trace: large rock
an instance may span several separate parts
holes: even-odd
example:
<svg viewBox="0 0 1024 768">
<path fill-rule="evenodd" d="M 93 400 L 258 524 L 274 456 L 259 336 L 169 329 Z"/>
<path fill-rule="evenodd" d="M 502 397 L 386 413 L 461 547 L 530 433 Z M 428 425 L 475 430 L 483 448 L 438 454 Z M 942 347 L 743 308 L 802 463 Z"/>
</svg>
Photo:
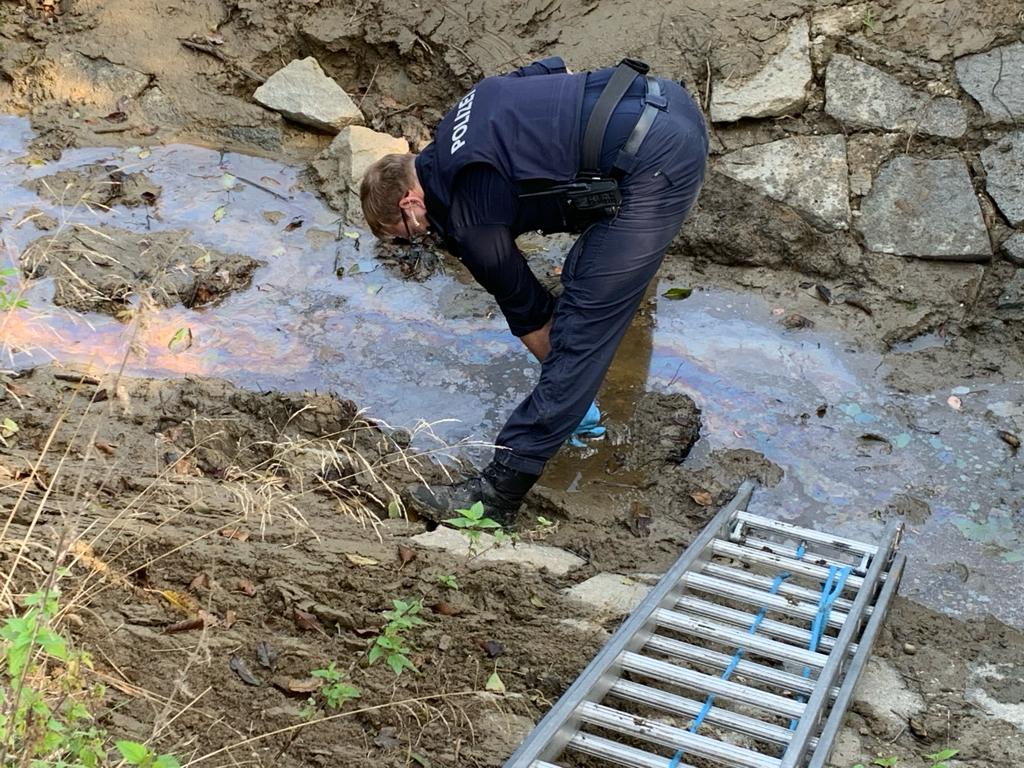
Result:
<svg viewBox="0 0 1024 768">
<path fill-rule="evenodd" d="M 566 595 L 585 604 L 599 613 L 615 616 L 621 616 L 632 612 L 650 590 L 650 587 L 626 576 L 614 573 L 600 573 L 566 590 Z"/>
<path fill-rule="evenodd" d="M 960 84 L 980 105 L 988 117 L 998 121 L 1014 121 L 1024 116 L 1024 43 L 1018 42 L 982 53 L 964 57 L 956 61 L 955 67 Z"/>
<path fill-rule="evenodd" d="M 715 122 L 731 122 L 746 117 L 758 118 L 788 114 L 801 110 L 805 106 L 809 88 L 813 79 L 807 21 L 801 18 L 790 27 L 786 47 L 768 62 L 765 67 L 745 82 L 735 85 L 725 81 L 714 82 L 710 107 L 711 119 Z"/>
<path fill-rule="evenodd" d="M 1014 274 L 1004 285 L 1000 293 L 997 305 L 999 309 L 1024 309 L 1024 269 L 1018 269 Z"/>
<path fill-rule="evenodd" d="M 791 138 L 745 148 L 724 156 L 716 165 L 716 170 L 798 210 L 817 226 L 828 231 L 848 228 L 850 219 L 848 172 L 845 140 L 842 135 L 820 137 L 812 136 Z"/>
<path fill-rule="evenodd" d="M 1024 233 L 1016 233 L 1003 242 L 1001 248 L 1002 252 L 1009 261 L 1017 266 L 1024 267 Z"/>
<path fill-rule="evenodd" d="M 40 96 L 50 99 L 98 107 L 115 111 L 121 98 L 135 98 L 145 90 L 152 80 L 150 75 L 100 57 L 89 57 L 77 52 L 62 52 L 49 63 L 43 65 L 44 73 L 32 77 L 26 84 L 31 91 L 38 91 Z"/>
<path fill-rule="evenodd" d="M 316 59 L 308 57 L 300 60 L 294 60 L 273 75 L 254 92 L 254 99 L 260 104 L 278 112 L 291 120 L 322 130 L 335 133 L 348 126 L 364 122 L 362 114 L 354 102 L 336 82 L 325 74 Z"/>
<path fill-rule="evenodd" d="M 371 164 L 385 155 L 394 153 L 401 154 L 410 152 L 408 142 L 403 138 L 398 138 L 360 126 L 351 126 L 342 130 L 327 149 L 313 163 L 313 167 L 320 180 L 320 189 L 330 205 L 341 212 L 352 225 L 365 226 L 359 195 L 359 187 L 362 177 Z"/>
<path fill-rule="evenodd" d="M 1018 131 L 1000 142 L 987 148 L 980 153 L 987 172 L 986 190 L 1012 225 L 1016 226 L 1024 220 L 1024 131 Z"/>
<path fill-rule="evenodd" d="M 884 164 L 871 191 L 862 201 L 859 227 L 867 248 L 885 253 L 953 261 L 986 261 L 991 255 L 991 246 L 978 201 L 975 196 L 966 165 L 962 159 L 925 160 L 902 155 Z"/>
<path fill-rule="evenodd" d="M 423 546 L 443 550 L 455 555 L 467 557 L 473 556 L 473 563 L 502 562 L 519 564 L 532 570 L 544 570 L 556 576 L 561 576 L 586 563 L 583 559 L 561 548 L 522 542 L 513 545 L 507 542 L 497 545 L 494 537 L 486 533 L 481 533 L 478 541 L 473 545 L 463 533 L 451 528 L 441 526 L 432 531 L 413 536 L 413 541 Z"/>
<path fill-rule="evenodd" d="M 947 97 L 934 97 L 903 85 L 892 76 L 876 68 L 845 55 L 835 54 L 830 61 L 826 73 L 826 112 L 847 125 L 911 132 L 953 138 L 961 137 L 967 130 L 966 116 L 960 102 Z"/>
</svg>

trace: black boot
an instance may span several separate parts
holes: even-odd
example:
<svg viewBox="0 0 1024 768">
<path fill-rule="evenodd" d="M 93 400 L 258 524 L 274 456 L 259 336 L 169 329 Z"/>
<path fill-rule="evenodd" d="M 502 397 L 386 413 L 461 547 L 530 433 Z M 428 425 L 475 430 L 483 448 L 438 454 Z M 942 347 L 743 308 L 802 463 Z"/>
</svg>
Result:
<svg viewBox="0 0 1024 768">
<path fill-rule="evenodd" d="M 482 472 L 454 485 L 442 485 L 434 486 L 418 485 L 410 488 L 411 505 L 418 514 L 435 522 L 442 522 L 457 515 L 457 510 L 470 508 L 477 500 L 483 504 L 485 515 L 506 528 L 511 526 L 524 497 L 537 480 L 538 476 L 517 471 L 492 461 Z"/>
</svg>

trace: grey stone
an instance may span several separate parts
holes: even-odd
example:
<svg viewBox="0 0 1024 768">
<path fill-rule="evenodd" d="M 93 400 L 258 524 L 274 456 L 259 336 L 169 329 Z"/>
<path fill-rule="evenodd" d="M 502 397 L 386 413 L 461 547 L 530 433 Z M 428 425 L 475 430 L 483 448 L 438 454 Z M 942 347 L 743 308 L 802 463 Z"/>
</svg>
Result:
<svg viewBox="0 0 1024 768">
<path fill-rule="evenodd" d="M 967 682 L 965 698 L 979 707 L 991 716 L 1007 723 L 1024 733 L 1024 703 L 1019 703 L 1019 692 L 1014 699 L 1013 689 L 1018 686 L 1023 671 L 1019 663 L 983 663 L 971 670 Z"/>
<path fill-rule="evenodd" d="M 986 190 L 1012 225 L 1016 226 L 1024 221 L 1024 131 L 1018 131 L 982 151 L 981 158 L 987 171 Z"/>
<path fill-rule="evenodd" d="M 966 165 L 962 159 L 925 160 L 902 155 L 883 165 L 871 191 L 862 201 L 859 227 L 868 249 L 885 253 L 943 260 L 970 261 L 985 260 L 991 256 L 991 246 L 978 201 L 975 196 Z"/>
<path fill-rule="evenodd" d="M 277 112 L 294 121 L 322 130 L 336 133 L 347 126 L 363 123 L 363 116 L 354 102 L 336 82 L 326 75 L 314 57 L 294 60 L 273 75 L 255 91 L 254 98 L 257 102 Z"/>
<path fill-rule="evenodd" d="M 1015 233 L 1002 243 L 1001 249 L 1003 253 L 1009 261 L 1017 266 L 1024 267 L 1024 233 Z"/>
<path fill-rule="evenodd" d="M 362 215 L 359 194 L 359 187 L 362 177 L 371 164 L 385 155 L 393 153 L 402 154 L 410 152 L 408 142 L 403 138 L 398 138 L 360 126 L 349 126 L 342 130 L 327 149 L 312 164 L 320 182 L 319 187 L 330 205 L 341 212 L 352 225 L 365 227 L 365 220 Z"/>
<path fill-rule="evenodd" d="M 877 657 L 872 657 L 868 662 L 856 687 L 853 698 L 853 706 L 870 711 L 876 719 L 886 724 L 891 733 L 901 732 L 911 717 L 916 716 L 925 709 L 925 703 L 921 695 L 910 689 L 897 669 L 889 662 Z"/>
<path fill-rule="evenodd" d="M 769 61 L 762 69 L 745 82 L 735 85 L 725 81 L 714 82 L 709 113 L 713 122 L 731 122 L 746 117 L 756 118 L 789 114 L 803 109 L 813 77 L 811 62 L 807 19 L 801 18 L 790 27 L 786 47 Z"/>
<path fill-rule="evenodd" d="M 514 545 L 508 542 L 498 544 L 492 535 L 481 533 L 478 543 L 472 546 L 465 535 L 453 529 L 441 526 L 433 531 L 420 534 L 413 537 L 413 541 L 424 546 L 445 550 L 453 554 L 465 556 L 475 555 L 473 563 L 501 562 L 515 563 L 534 570 L 546 569 L 551 574 L 561 576 L 576 568 L 586 564 L 584 560 L 564 550 L 554 547 L 521 542 Z"/>
<path fill-rule="evenodd" d="M 52 65 L 56 69 L 52 81 L 39 78 L 40 87 L 48 88 L 48 97 L 57 100 L 66 100 L 76 104 L 93 105 L 114 111 L 120 98 L 135 98 L 147 88 L 153 78 L 149 75 L 100 57 L 89 57 L 77 52 L 63 52 L 54 59 Z"/>
<path fill-rule="evenodd" d="M 842 727 L 833 745 L 827 766 L 829 768 L 847 768 L 862 760 L 866 752 L 862 746 L 857 732 L 852 727 Z"/>
<path fill-rule="evenodd" d="M 566 590 L 566 595 L 585 604 L 598 612 L 618 616 L 630 613 L 643 599 L 651 588 L 623 575 L 612 573 L 601 573 Z"/>
<path fill-rule="evenodd" d="M 999 309 L 1024 309 L 1024 269 L 1018 269 L 1002 288 L 997 304 Z"/>
<path fill-rule="evenodd" d="M 745 148 L 724 156 L 716 165 L 716 170 L 798 210 L 820 228 L 829 231 L 848 228 L 850 219 L 848 173 L 845 138 L 841 135 L 819 137 L 813 136 L 791 138 Z"/>
<path fill-rule="evenodd" d="M 967 123 L 965 112 L 959 102 L 947 97 L 934 97 L 903 85 L 892 76 L 876 68 L 845 55 L 834 54 L 826 71 L 826 112 L 842 122 L 852 126 L 871 127 L 957 138 L 966 133 Z"/>
<path fill-rule="evenodd" d="M 1018 42 L 982 53 L 964 57 L 956 61 L 955 66 L 958 79 L 961 85 L 980 105 L 988 117 L 998 121 L 1012 121 L 1024 116 L 1024 43 Z"/>
</svg>

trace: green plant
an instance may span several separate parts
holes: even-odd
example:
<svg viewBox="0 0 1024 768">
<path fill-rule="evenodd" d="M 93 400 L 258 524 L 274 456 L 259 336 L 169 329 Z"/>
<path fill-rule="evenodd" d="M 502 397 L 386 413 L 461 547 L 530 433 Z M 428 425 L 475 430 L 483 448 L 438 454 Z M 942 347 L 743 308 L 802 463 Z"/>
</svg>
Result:
<svg viewBox="0 0 1024 768">
<path fill-rule="evenodd" d="M 8 417 L 4 417 L 0 423 L 0 441 L 6 446 L 8 446 L 7 438 L 11 437 L 20 431 L 18 424 Z"/>
<path fill-rule="evenodd" d="M 126 763 L 141 768 L 179 768 L 179 762 L 174 756 L 167 754 L 158 755 L 143 744 L 134 741 L 118 740 L 115 745 Z"/>
<path fill-rule="evenodd" d="M 884 758 L 877 758 L 873 760 L 871 764 L 879 766 L 883 768 L 890 768 L 898 763 L 898 757 L 894 756 Z"/>
<path fill-rule="evenodd" d="M 17 290 L 7 290 L 7 278 L 17 274 L 17 269 L 10 267 L 0 268 L 0 311 L 7 311 L 20 308 L 26 308 L 28 304 L 27 300 L 20 298 Z"/>
<path fill-rule="evenodd" d="M 82 680 L 82 669 L 91 669 L 91 660 L 86 653 L 69 650 L 68 641 L 52 626 L 59 609 L 59 590 L 51 588 L 39 590 L 25 598 L 21 615 L 8 617 L 0 627 L 0 661 L 4 662 L 0 676 L 0 765 L 27 765 L 33 768 L 101 768 L 108 764 L 107 756 L 111 749 L 108 733 L 96 727 L 86 702 L 103 700 L 103 686 L 88 688 Z M 146 768 L 179 768 L 174 756 L 154 754 L 143 745 L 128 741 L 114 744 L 128 763 Z"/>
<path fill-rule="evenodd" d="M 871 8 L 866 9 L 862 18 L 862 25 L 870 31 L 874 32 L 878 22 Z"/>
<path fill-rule="evenodd" d="M 312 670 L 311 676 L 325 680 L 325 684 L 320 688 L 319 693 L 328 709 L 338 710 L 347 702 L 360 696 L 359 690 L 353 686 L 344 682 L 344 674 L 336 669 L 336 665 L 333 661 L 328 667 Z"/>
<path fill-rule="evenodd" d="M 959 753 L 958 749 L 947 748 L 936 752 L 923 755 L 925 759 L 931 762 L 930 768 L 948 768 L 946 761 Z"/>
<path fill-rule="evenodd" d="M 482 502 L 477 501 L 468 509 L 456 509 L 459 517 L 448 519 L 446 523 L 461 530 L 467 537 L 472 545 L 478 544 L 482 531 L 493 531 L 496 540 L 501 541 L 507 540 L 508 536 L 504 534 L 499 523 L 484 515 L 484 508 Z"/>
<path fill-rule="evenodd" d="M 369 653 L 369 662 L 373 664 L 383 658 L 396 676 L 401 674 L 404 669 L 418 671 L 406 654 L 413 652 L 405 635 L 415 628 L 424 625 L 425 621 L 418 615 L 423 606 L 419 599 L 404 601 L 395 599 L 393 603 L 393 610 L 384 612 L 384 617 L 389 620 L 380 635 L 376 637 Z"/>
<path fill-rule="evenodd" d="M 556 524 L 554 522 L 543 516 L 538 516 L 536 519 L 539 526 L 543 529 L 550 528 Z"/>
<path fill-rule="evenodd" d="M 450 574 L 442 574 L 437 577 L 438 582 L 445 587 L 454 591 L 460 590 L 460 586 L 455 576 Z"/>
</svg>

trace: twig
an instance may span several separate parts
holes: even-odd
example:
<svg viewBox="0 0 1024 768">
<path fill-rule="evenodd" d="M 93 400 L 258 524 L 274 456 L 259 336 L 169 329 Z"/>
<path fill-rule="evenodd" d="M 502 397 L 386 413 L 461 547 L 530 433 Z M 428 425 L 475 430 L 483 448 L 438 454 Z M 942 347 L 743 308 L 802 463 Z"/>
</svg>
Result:
<svg viewBox="0 0 1024 768">
<path fill-rule="evenodd" d="M 232 171 L 229 171 L 234 177 L 240 181 L 280 199 L 289 202 L 292 199 L 266 186 L 259 183 L 238 175 Z"/>
<path fill-rule="evenodd" d="M 98 378 L 84 374 L 74 374 L 58 372 L 53 373 L 53 378 L 63 381 L 79 384 L 99 385 L 101 383 Z"/>
<path fill-rule="evenodd" d="M 198 52 L 204 53 L 213 57 L 251 79 L 261 84 L 266 82 L 266 78 L 245 66 L 232 59 L 216 48 L 212 46 L 186 39 L 179 39 L 179 42 L 185 47 Z"/>
<path fill-rule="evenodd" d="M 140 126 L 133 125 L 122 125 L 116 126 L 94 128 L 91 129 L 94 134 L 108 134 L 124 132 L 134 130 Z"/>
<path fill-rule="evenodd" d="M 370 91 L 378 73 L 381 64 L 378 62 L 372 74 L 369 82 L 357 106 L 361 111 L 363 103 Z"/>
</svg>

